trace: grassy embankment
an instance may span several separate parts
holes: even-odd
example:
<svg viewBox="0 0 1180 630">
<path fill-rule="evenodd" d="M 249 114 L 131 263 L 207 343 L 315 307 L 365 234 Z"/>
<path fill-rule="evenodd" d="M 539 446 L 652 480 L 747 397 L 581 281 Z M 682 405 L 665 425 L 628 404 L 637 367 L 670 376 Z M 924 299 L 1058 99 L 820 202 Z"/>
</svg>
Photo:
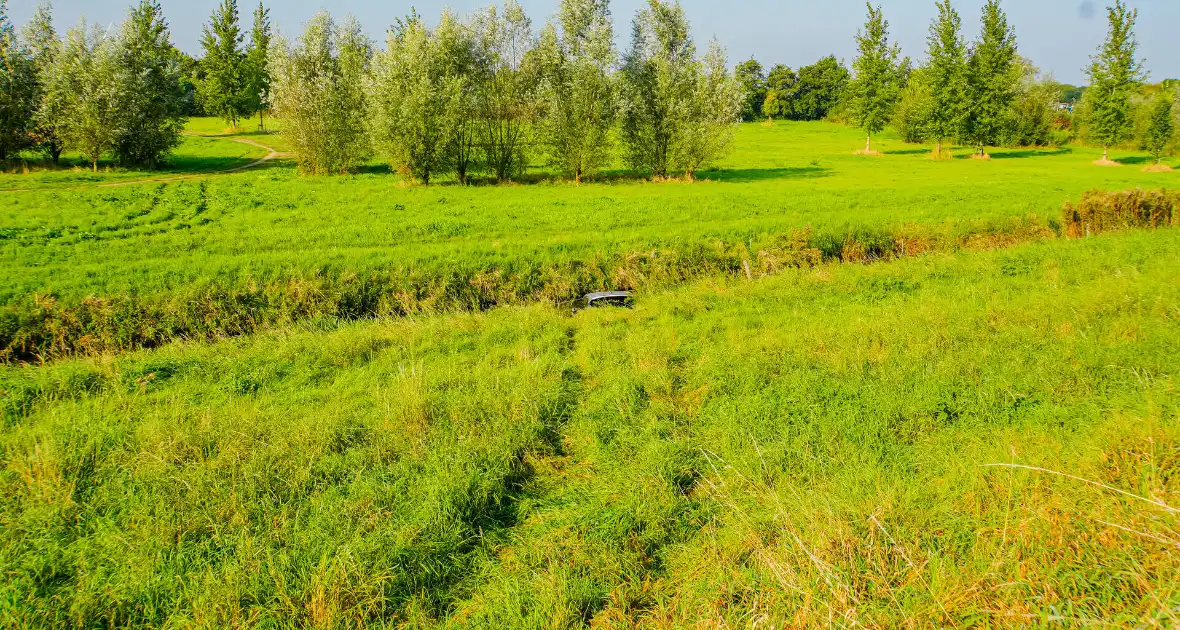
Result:
<svg viewBox="0 0 1180 630">
<path fill-rule="evenodd" d="M 646 288 L 720 272 L 760 274 L 820 258 L 874 259 L 918 251 L 981 247 L 1053 235 L 1062 204 L 1089 189 L 1161 188 L 1174 184 L 1175 175 L 1093 166 L 1089 149 L 995 150 L 991 161 L 929 161 L 926 149 L 884 139 L 881 159 L 852 156 L 860 138 L 856 130 L 823 123 L 743 126 L 733 156 L 699 183 L 643 183 L 614 170 L 586 186 L 552 182 L 540 170 L 529 175 L 536 185 L 404 187 L 380 166 L 350 177 L 299 178 L 288 165 L 195 181 L 83 190 L 48 189 L 0 196 L 0 275 L 0 348 L 21 359 L 156 345 L 174 339 L 232 335 L 293 322 L 474 309 L 540 300 L 560 301 L 597 288 Z M 193 121 L 199 133 L 215 133 L 220 122 Z M 223 140 L 207 140 L 238 151 L 247 147 Z M 0 186 L 29 181 L 10 174 Z M 1115 154 L 1130 163 L 1142 158 Z"/>
<path fill-rule="evenodd" d="M 177 344 L 151 351 L 0 369 L 5 424 L 0 440 L 0 626 L 305 627 L 754 627 L 1174 626 L 1180 622 L 1180 373 L 1180 240 L 1173 229 L 1024 244 L 1000 251 L 935 254 L 878 265 L 827 265 L 756 280 L 715 278 L 645 295 L 634 311 L 586 311 L 575 316 L 541 305 L 343 325 L 326 332 L 300 326 L 209 344 Z M 996 467 L 991 464 L 1033 465 L 1046 471 Z"/>
</svg>

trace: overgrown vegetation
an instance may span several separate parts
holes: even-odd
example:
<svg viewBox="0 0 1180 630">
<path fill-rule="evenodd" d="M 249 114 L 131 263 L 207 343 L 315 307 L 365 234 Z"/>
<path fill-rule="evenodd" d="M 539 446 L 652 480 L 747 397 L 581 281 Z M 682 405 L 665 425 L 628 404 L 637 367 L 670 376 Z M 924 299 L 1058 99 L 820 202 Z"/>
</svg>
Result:
<svg viewBox="0 0 1180 630">
<path fill-rule="evenodd" d="M 1090 191 L 1083 195 L 1078 203 L 1067 202 L 1063 209 L 1064 224 L 1069 235 L 1075 237 L 1105 232 L 1139 228 L 1157 228 L 1173 226 L 1180 222 L 1180 192 L 1164 190 L 1150 191 L 1136 189 L 1124 191 Z"/>
<path fill-rule="evenodd" d="M 345 326 L 331 331 L 295 329 L 224 342 L 22 368 L 0 368 L 5 430 L 0 435 L 0 592 L 0 620 L 8 626 L 100 625 L 521 627 L 771 625 L 1027 625 L 1049 617 L 1058 623 L 1169 626 L 1175 619 L 1180 504 L 1177 370 L 1180 251 L 1174 233 L 1161 231 L 1026 245 L 1002 251 L 932 256 L 873 266 L 821 266 L 759 281 L 709 279 L 672 292 L 646 292 L 634 311 L 569 313 L 542 307 Z"/>
</svg>

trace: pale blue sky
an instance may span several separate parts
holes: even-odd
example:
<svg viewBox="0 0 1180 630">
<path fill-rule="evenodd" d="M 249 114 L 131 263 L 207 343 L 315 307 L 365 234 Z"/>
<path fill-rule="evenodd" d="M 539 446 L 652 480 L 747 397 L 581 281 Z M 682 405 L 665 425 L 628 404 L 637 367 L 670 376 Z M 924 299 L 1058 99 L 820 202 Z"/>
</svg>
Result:
<svg viewBox="0 0 1180 630">
<path fill-rule="evenodd" d="M 864 0 L 681 0 L 699 43 L 715 36 L 727 47 L 732 63 L 753 56 L 768 66 L 780 62 L 796 67 L 831 53 L 850 62 L 854 52 L 853 36 L 865 17 Z M 1084 82 L 1083 67 L 1104 37 L 1106 0 L 1006 0 L 1004 5 L 1016 29 L 1022 53 L 1063 82 Z M 433 20 L 445 5 L 461 13 L 488 4 L 491 0 L 411 1 L 337 0 L 269 0 L 276 26 L 285 33 L 296 33 L 302 23 L 322 7 L 336 15 L 355 14 L 373 38 L 382 42 L 388 26 L 412 7 Z M 1138 37 L 1153 80 L 1180 77 L 1180 58 L 1174 38 L 1180 23 L 1180 0 L 1131 0 L 1131 5 L 1139 10 Z M 919 60 L 924 54 L 926 30 L 935 10 L 935 0 L 879 0 L 891 25 L 891 33 L 907 55 Z M 178 46 L 191 53 L 198 53 L 200 30 L 218 0 L 161 0 Z M 123 19 L 131 0 L 55 0 L 57 25 L 71 25 L 84 15 L 92 22 L 105 24 Z M 621 44 L 629 32 L 631 19 L 644 0 L 614 0 L 611 6 Z M 965 32 L 972 37 L 977 29 L 979 10 L 984 0 L 952 0 L 963 18 Z M 556 11 L 558 0 L 520 0 L 537 27 Z M 11 18 L 19 25 L 25 23 L 37 0 L 9 0 Z M 239 0 L 244 15 L 250 13 L 257 0 Z"/>
</svg>

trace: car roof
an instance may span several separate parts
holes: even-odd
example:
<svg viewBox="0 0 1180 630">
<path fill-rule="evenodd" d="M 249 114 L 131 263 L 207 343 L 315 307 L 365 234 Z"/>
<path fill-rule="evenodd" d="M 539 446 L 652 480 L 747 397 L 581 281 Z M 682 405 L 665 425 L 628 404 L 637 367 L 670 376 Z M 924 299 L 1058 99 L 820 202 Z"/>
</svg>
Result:
<svg viewBox="0 0 1180 630">
<path fill-rule="evenodd" d="M 584 299 L 591 301 L 594 300 L 612 298 L 622 298 L 631 297 L 631 292 L 627 291 L 608 291 L 604 292 L 598 292 L 590 293 L 584 296 Z"/>
</svg>

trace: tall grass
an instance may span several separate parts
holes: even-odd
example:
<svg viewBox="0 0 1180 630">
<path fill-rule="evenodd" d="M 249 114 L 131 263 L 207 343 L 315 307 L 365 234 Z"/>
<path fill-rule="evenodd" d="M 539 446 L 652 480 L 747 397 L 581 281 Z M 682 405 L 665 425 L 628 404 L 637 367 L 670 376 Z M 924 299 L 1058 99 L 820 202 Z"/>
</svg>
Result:
<svg viewBox="0 0 1180 630">
<path fill-rule="evenodd" d="M 79 626 L 343 628 L 376 627 L 931 627 L 1067 625 L 1170 626 L 1180 621 L 1180 515 L 1180 400 L 1176 388 L 1180 337 L 1180 243 L 1172 230 L 1036 242 L 996 251 L 943 253 L 874 265 L 820 265 L 753 280 L 726 274 L 644 294 L 634 310 L 569 312 L 539 305 L 351 324 L 325 331 L 299 326 L 213 343 L 180 343 L 150 351 L 0 369 L 5 428 L 0 440 L 0 626 Z"/>
<path fill-rule="evenodd" d="M 0 307 L 0 360 L 43 361 L 73 354 L 93 354 L 152 347 L 178 339 L 215 339 L 303 321 L 332 322 L 427 313 L 485 310 L 492 307 L 541 301 L 553 305 L 567 304 L 589 291 L 608 289 L 646 290 L 717 274 L 769 275 L 785 269 L 815 266 L 829 260 L 864 263 L 924 252 L 993 246 L 1053 235 L 1050 227 L 1033 222 L 1014 222 L 956 236 L 913 227 L 897 233 L 865 229 L 819 234 L 804 230 L 755 242 L 682 243 L 668 248 L 605 255 L 553 264 L 523 262 L 484 267 L 456 264 L 445 270 L 420 271 L 412 268 L 317 273 L 305 278 L 280 277 L 267 282 L 204 281 L 160 295 L 88 297 L 79 302 L 59 300 L 48 294 L 35 294 L 25 301 Z"/>
<path fill-rule="evenodd" d="M 1087 236 L 1093 233 L 1139 228 L 1151 228 L 1170 227 L 1180 222 L 1180 193 L 1164 189 L 1156 191 L 1145 191 L 1141 189 L 1120 191 L 1087 191 L 1077 204 L 1067 202 L 1063 209 L 1063 217 L 1067 233 L 1072 237 Z"/>
</svg>

